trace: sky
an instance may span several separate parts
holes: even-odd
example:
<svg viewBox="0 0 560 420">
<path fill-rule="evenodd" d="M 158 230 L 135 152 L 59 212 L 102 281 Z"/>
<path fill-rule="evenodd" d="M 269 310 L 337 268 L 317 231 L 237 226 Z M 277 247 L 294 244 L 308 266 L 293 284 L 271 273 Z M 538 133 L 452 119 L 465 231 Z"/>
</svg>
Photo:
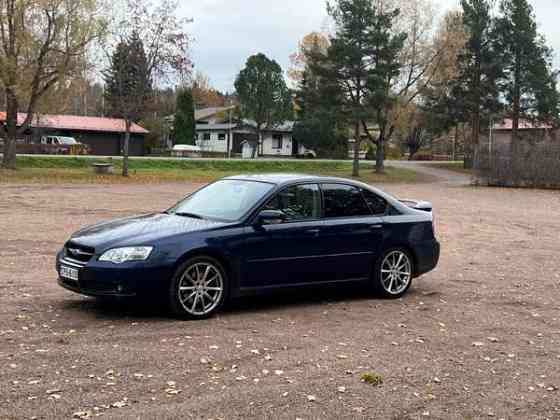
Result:
<svg viewBox="0 0 560 420">
<path fill-rule="evenodd" d="M 193 37 L 192 56 L 196 68 L 209 77 L 212 86 L 222 91 L 232 91 L 235 78 L 250 55 L 261 52 L 274 59 L 286 70 L 289 65 L 289 56 L 296 51 L 299 40 L 307 33 L 324 28 L 327 23 L 325 0 L 198 0 L 181 2 L 180 12 L 182 16 L 194 19 L 188 29 Z M 548 43 L 556 52 L 556 64 L 560 68 L 560 26 L 557 21 L 560 14 L 560 0 L 529 0 L 534 7 L 540 32 L 546 36 Z M 459 7 L 459 0 L 433 0 L 440 16 L 450 9 Z"/>
</svg>

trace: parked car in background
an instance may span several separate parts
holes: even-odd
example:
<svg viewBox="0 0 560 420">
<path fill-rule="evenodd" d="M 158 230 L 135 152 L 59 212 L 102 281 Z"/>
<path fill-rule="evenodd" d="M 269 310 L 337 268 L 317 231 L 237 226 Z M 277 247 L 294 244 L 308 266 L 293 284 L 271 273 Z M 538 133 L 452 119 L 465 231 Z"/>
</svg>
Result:
<svg viewBox="0 0 560 420">
<path fill-rule="evenodd" d="M 435 237 L 431 203 L 415 201 L 401 201 L 366 184 L 337 178 L 280 174 L 229 177 L 206 186 L 188 196 L 167 211 L 101 223 L 74 233 L 55 258 L 60 286 L 85 295 L 122 297 L 142 295 L 150 297 L 161 295 L 166 297 L 175 314 L 181 317 L 199 319 L 209 317 L 218 311 L 229 298 L 279 289 L 331 284 L 342 288 L 351 283 L 361 283 L 385 298 L 398 298 L 405 294 L 415 278 L 434 269 L 439 261 L 440 246 Z"/>
<path fill-rule="evenodd" d="M 199 146 L 178 144 L 172 147 L 171 154 L 173 157 L 194 158 L 200 158 L 202 155 L 202 150 Z"/>
<path fill-rule="evenodd" d="M 89 149 L 86 145 L 79 143 L 76 139 L 72 137 L 60 136 L 54 136 L 50 135 L 41 137 L 40 145 L 44 146 L 40 149 L 44 152 L 42 153 L 53 154 L 82 155 L 85 155 L 89 153 Z"/>
</svg>

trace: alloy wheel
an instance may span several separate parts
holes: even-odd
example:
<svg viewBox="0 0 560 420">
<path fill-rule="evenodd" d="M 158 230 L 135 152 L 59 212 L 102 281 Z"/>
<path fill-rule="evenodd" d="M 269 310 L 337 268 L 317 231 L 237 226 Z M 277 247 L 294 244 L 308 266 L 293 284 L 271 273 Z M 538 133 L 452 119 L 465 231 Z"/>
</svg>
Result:
<svg viewBox="0 0 560 420">
<path fill-rule="evenodd" d="M 186 268 L 178 284 L 179 300 L 184 310 L 191 315 L 199 317 L 207 315 L 213 311 L 219 304 L 222 298 L 224 291 L 224 281 L 220 270 L 213 264 L 209 262 L 199 262 L 191 265 Z"/>
<path fill-rule="evenodd" d="M 412 264 L 408 255 L 404 252 L 399 250 L 395 250 L 386 255 L 381 265 L 381 282 L 384 289 L 389 295 L 398 295 L 404 292 L 408 287 L 412 278 Z"/>
</svg>

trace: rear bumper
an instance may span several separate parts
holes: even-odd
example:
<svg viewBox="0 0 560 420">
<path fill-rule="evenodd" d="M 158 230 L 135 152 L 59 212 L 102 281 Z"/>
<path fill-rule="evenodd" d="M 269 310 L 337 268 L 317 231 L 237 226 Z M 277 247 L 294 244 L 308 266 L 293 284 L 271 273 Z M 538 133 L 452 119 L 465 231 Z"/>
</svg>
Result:
<svg viewBox="0 0 560 420">
<path fill-rule="evenodd" d="M 426 242 L 415 248 L 416 260 L 416 271 L 415 275 L 417 277 L 433 270 L 438 264 L 440 256 L 440 245 L 438 241 L 434 239 L 434 240 Z"/>
</svg>

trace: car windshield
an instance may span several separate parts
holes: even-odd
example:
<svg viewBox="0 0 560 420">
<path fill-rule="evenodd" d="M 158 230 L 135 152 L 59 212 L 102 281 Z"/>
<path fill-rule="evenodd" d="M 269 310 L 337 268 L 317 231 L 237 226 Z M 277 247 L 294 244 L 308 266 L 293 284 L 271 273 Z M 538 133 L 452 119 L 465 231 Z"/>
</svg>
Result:
<svg viewBox="0 0 560 420">
<path fill-rule="evenodd" d="M 59 137 L 59 142 L 64 145 L 76 145 L 77 143 L 77 142 L 74 138 L 62 137 L 60 139 Z"/>
<path fill-rule="evenodd" d="M 182 216 L 206 219 L 217 219 L 229 221 L 235 221 L 240 219 L 244 215 L 275 186 L 267 183 L 260 182 L 237 180 L 221 180 L 209 185 L 193 194 L 177 204 L 177 205 L 167 212 Z"/>
</svg>

